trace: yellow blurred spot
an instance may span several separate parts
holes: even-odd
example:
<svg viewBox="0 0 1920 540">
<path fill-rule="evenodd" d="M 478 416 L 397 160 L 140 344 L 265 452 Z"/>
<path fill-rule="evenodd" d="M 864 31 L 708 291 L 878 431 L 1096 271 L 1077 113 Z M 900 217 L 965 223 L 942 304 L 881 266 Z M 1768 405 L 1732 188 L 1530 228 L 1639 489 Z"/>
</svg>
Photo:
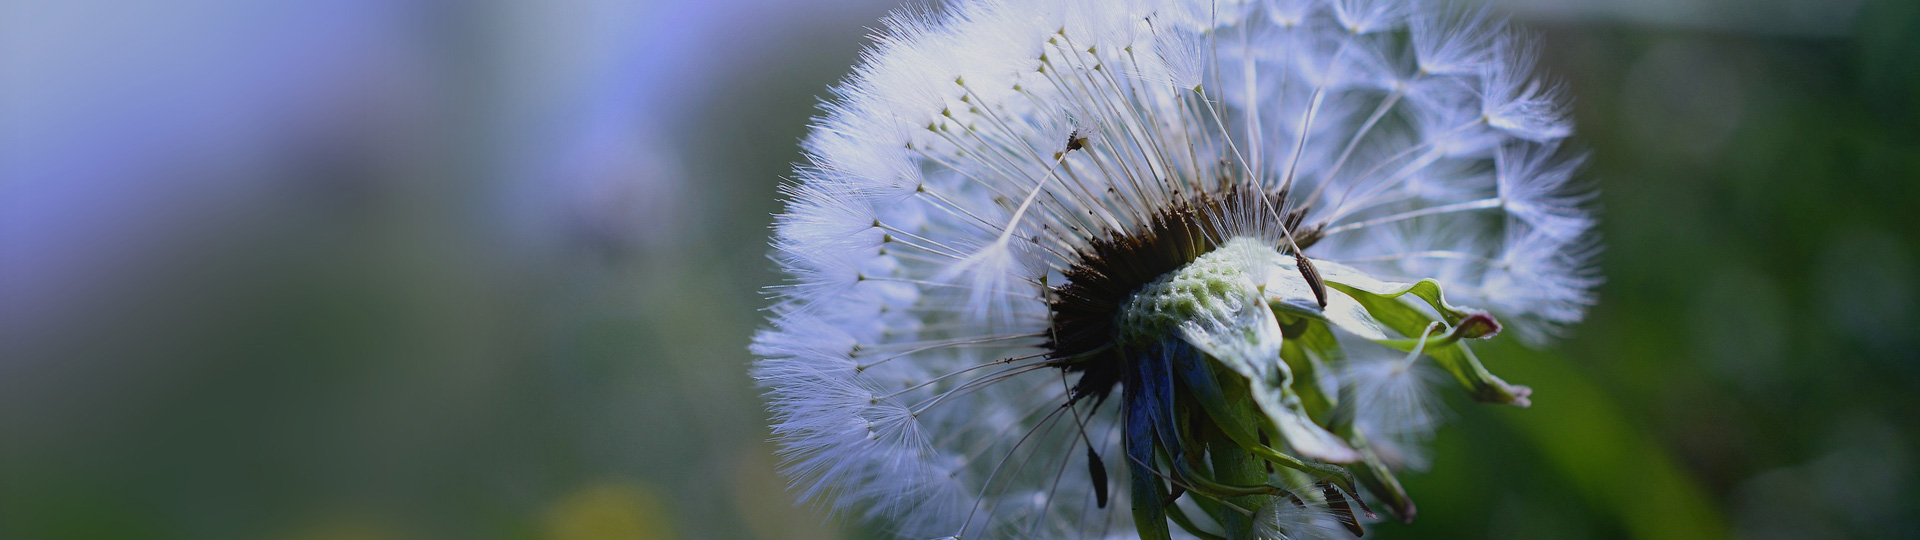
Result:
<svg viewBox="0 0 1920 540">
<path fill-rule="evenodd" d="M 585 488 L 571 494 L 549 508 L 545 513 L 541 538 L 545 540 L 666 540 L 676 538 L 670 519 L 669 511 L 657 494 L 644 486 L 620 484 L 605 484 Z"/>
<path fill-rule="evenodd" d="M 823 540 L 840 537 L 822 513 L 810 511 L 797 505 L 785 481 L 777 472 L 778 459 L 772 446 L 757 439 L 743 443 L 733 460 L 732 496 L 737 507 L 748 528 L 756 538 L 767 540 Z"/>
</svg>

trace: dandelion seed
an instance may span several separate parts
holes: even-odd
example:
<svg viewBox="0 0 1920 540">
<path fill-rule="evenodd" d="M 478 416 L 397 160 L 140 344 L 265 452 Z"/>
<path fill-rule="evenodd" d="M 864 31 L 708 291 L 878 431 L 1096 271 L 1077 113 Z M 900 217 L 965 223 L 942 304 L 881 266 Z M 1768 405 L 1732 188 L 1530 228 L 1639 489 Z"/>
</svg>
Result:
<svg viewBox="0 0 1920 540">
<path fill-rule="evenodd" d="M 1339 540 L 1351 537 L 1347 528 L 1343 527 L 1336 516 L 1324 503 L 1308 501 L 1278 501 L 1262 507 L 1255 517 L 1250 538 L 1258 540 Z"/>
<path fill-rule="evenodd" d="M 817 120 L 773 236 L 774 254 L 790 281 L 774 288 L 769 322 L 753 345 L 788 475 L 803 498 L 867 518 L 908 539 L 1173 537 L 1333 538 L 1359 535 L 1373 499 L 1394 516 L 1410 520 L 1415 508 L 1393 471 L 1424 465 L 1417 446 L 1439 423 L 1428 390 L 1448 378 L 1480 401 L 1526 406 L 1530 390 L 1487 374 L 1468 346 L 1510 325 L 1523 340 L 1539 345 L 1582 317 L 1598 282 L 1589 196 L 1572 181 L 1581 159 L 1560 144 L 1572 131 L 1553 87 L 1533 78 L 1530 45 L 1484 11 L 1458 12 L 1402 0 L 1129 1 L 1047 0 L 957 4 L 941 14 L 896 14 Z"/>
</svg>

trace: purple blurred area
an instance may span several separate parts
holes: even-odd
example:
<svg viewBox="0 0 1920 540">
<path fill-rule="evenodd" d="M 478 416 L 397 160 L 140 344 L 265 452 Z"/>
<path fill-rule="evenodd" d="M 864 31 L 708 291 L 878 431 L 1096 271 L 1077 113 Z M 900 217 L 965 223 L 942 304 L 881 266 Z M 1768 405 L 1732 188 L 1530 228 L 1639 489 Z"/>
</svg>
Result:
<svg viewBox="0 0 1920 540">
<path fill-rule="evenodd" d="M 405 197 L 410 193 L 459 194 L 493 233 L 536 248 L 559 242 L 605 242 L 618 251 L 673 245 L 682 234 L 684 205 L 669 202 L 694 194 L 676 163 L 685 136 L 722 85 L 746 80 L 778 58 L 782 45 L 828 24 L 842 30 L 843 54 L 858 37 L 858 26 L 882 14 L 883 3 L 831 3 L 826 8 L 768 1 L 677 2 L 585 1 L 540 4 L 362 1 L 288 3 L 281 5 L 196 0 L 143 6 L 100 1 L 18 3 L 8 10 L 4 154 L 5 260 L 0 319 L 10 332 L 37 333 L 105 294 L 100 285 L 136 279 L 145 267 L 172 258 L 171 246 L 250 224 L 291 219 L 303 210 L 335 203 L 324 197 Z"/>
<path fill-rule="evenodd" d="M 745 367 L 744 337 L 754 324 L 772 190 L 804 128 L 809 98 L 842 72 L 887 2 L 790 3 L 773 1 L 339 2 L 114 1 L 0 3 L 0 434 L 0 536 L 153 538 L 292 537 L 783 537 L 782 528 L 829 530 L 783 494 Z M 758 145 L 745 171 L 698 171 L 688 153 L 720 136 Z M 778 77 L 779 106 L 740 104 Z M 741 115 L 713 127 L 711 108 Z"/>
<path fill-rule="evenodd" d="M 884 537 L 795 502 L 780 477 L 745 347 L 776 277 L 767 261 L 766 231 L 818 98 L 845 73 L 894 0 L 239 1 L 0 0 L 0 538 L 545 539 Z M 1436 472 L 1408 480 L 1424 511 L 1414 527 L 1380 526 L 1379 537 L 1654 538 L 1695 524 L 1745 538 L 1914 538 L 1920 377 L 1913 278 L 1920 247 L 1913 176 L 1920 170 L 1920 10 L 1909 0 L 1503 0 L 1492 2 L 1543 33 L 1550 71 L 1568 82 L 1604 195 L 1610 288 L 1582 334 L 1554 353 L 1515 352 L 1514 378 L 1540 392 L 1535 410 L 1492 413 L 1454 402 L 1461 423 L 1438 440 Z M 1600 468 L 1644 457 L 1654 463 L 1627 475 Z"/>
<path fill-rule="evenodd" d="M 220 224 L 223 215 L 284 201 L 268 200 L 300 180 L 284 178 L 302 167 L 295 162 L 326 151 L 366 153 L 423 120 L 396 116 L 424 112 L 402 101 L 425 90 L 411 51 L 398 9 L 370 1 L 266 9 L 243 4 L 198 6 L 109 6 L 78 3 L 27 3 L 9 11 L 7 38 L 5 182 L 0 184 L 5 236 L 0 310 L 9 332 L 46 332 L 102 293 L 99 285 L 133 279 L 142 268 L 170 255 L 169 248 Z"/>
</svg>

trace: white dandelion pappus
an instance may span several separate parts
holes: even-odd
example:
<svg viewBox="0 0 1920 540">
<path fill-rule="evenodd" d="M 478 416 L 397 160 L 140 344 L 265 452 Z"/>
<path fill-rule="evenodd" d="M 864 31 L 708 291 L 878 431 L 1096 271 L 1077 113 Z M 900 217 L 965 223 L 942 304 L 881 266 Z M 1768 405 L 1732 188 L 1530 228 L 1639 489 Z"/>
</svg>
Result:
<svg viewBox="0 0 1920 540">
<path fill-rule="evenodd" d="M 894 15 L 816 121 L 774 232 L 774 255 L 787 277 L 753 346 L 788 475 L 803 498 L 862 515 L 908 538 L 1323 538 L 1361 534 L 1370 499 L 1405 521 L 1415 508 L 1393 474 L 1437 424 L 1427 372 L 1446 372 L 1478 401 L 1526 406 L 1529 389 L 1503 382 L 1483 369 L 1467 344 L 1501 332 L 1496 315 L 1535 345 L 1582 318 L 1599 280 L 1589 194 L 1573 181 L 1581 157 L 1561 143 L 1573 130 L 1554 88 L 1533 77 L 1531 45 L 1486 13 L 1402 0 L 1039 0 L 978 2 Z"/>
</svg>

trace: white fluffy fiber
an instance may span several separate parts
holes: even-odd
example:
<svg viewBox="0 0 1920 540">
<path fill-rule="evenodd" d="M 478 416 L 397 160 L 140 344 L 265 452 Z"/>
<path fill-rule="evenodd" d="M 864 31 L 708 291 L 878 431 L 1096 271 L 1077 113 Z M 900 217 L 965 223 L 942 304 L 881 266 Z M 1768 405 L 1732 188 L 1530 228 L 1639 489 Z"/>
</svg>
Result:
<svg viewBox="0 0 1920 540">
<path fill-rule="evenodd" d="M 1133 230 L 1171 201 L 1228 183 L 1289 192 L 1330 235 L 1306 253 L 1396 279 L 1438 278 L 1456 303 L 1491 308 L 1524 338 L 1539 342 L 1580 317 L 1591 300 L 1592 219 L 1572 178 L 1579 156 L 1559 143 L 1573 130 L 1554 88 L 1532 75 L 1532 47 L 1485 13 L 1396 0 L 1157 1 L 1153 0 L 1009 0 L 957 4 L 938 11 L 896 13 L 817 119 L 775 229 L 775 256 L 790 281 L 776 288 L 769 326 L 755 338 L 756 376 L 767 389 L 789 476 L 804 497 L 881 520 L 905 537 L 1102 537 L 1130 531 L 1115 404 L 1062 409 L 1069 379 L 1043 364 L 1048 290 L 1091 239 Z M 1083 448 L 1090 444 L 1106 460 L 1113 501 L 1096 509 Z M 1068 139 L 1088 136 L 1086 148 L 1068 152 Z M 1235 225 L 1272 232 L 1272 222 Z"/>
</svg>

